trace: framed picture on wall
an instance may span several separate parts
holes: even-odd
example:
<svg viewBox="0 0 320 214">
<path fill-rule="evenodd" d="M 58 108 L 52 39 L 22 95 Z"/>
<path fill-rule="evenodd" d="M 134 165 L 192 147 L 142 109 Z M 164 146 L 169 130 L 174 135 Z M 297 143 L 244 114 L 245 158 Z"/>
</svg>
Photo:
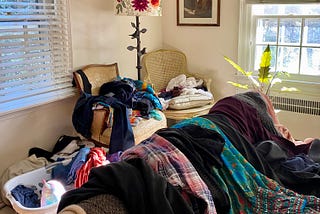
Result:
<svg viewBox="0 0 320 214">
<path fill-rule="evenodd" d="M 220 26 L 220 0 L 177 0 L 177 25 L 186 26 Z"/>
</svg>

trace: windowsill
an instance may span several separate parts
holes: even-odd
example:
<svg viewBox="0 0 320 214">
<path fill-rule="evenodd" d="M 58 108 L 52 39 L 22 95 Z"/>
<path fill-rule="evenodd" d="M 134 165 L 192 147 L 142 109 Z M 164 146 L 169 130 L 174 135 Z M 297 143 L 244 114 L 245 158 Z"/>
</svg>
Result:
<svg viewBox="0 0 320 214">
<path fill-rule="evenodd" d="M 33 104 L 25 105 L 20 105 L 19 108 L 11 108 L 6 108 L 2 109 L 2 107 L 0 113 L 0 118 L 14 116 L 27 113 L 33 110 L 34 108 L 43 106 L 49 104 L 54 103 L 68 99 L 69 99 L 75 96 L 75 93 L 70 93 L 69 95 L 61 97 L 62 96 L 58 96 L 54 99 L 52 99 L 52 96 L 50 99 L 46 99 L 38 100 L 38 102 L 34 102 Z"/>
</svg>

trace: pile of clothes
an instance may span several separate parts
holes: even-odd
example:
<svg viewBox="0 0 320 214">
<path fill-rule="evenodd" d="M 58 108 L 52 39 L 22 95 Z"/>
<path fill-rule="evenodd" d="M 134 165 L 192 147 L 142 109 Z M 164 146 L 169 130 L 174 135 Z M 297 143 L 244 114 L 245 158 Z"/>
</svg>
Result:
<svg viewBox="0 0 320 214">
<path fill-rule="evenodd" d="M 185 109 L 204 105 L 211 102 L 213 98 L 213 94 L 207 90 L 202 79 L 197 79 L 194 77 L 188 77 L 184 74 L 181 74 L 170 80 L 166 88 L 162 89 L 158 95 L 162 105 L 163 109 Z"/>
<path fill-rule="evenodd" d="M 104 109 L 109 112 L 107 127 L 112 127 L 112 130 L 110 138 L 110 152 L 113 153 L 127 149 L 134 145 L 134 137 L 132 129 L 132 126 L 136 126 L 141 118 L 154 118 L 157 120 L 161 120 L 162 118 L 156 110 L 162 110 L 162 106 L 159 100 L 151 86 L 139 80 L 133 80 L 129 78 L 119 78 L 118 79 L 105 83 L 100 88 L 99 95 L 95 96 L 89 93 L 83 92 L 77 101 L 73 112 L 72 119 L 73 125 L 76 131 L 86 138 L 90 139 L 91 135 L 91 126 L 93 119 L 94 109 Z"/>
<path fill-rule="evenodd" d="M 62 135 L 58 139 L 51 152 L 50 151 L 37 147 L 30 148 L 26 159 L 16 163 L 6 169 L 1 177 L 1 193 L 2 200 L 5 204 L 10 206 L 10 202 L 6 198 L 5 192 L 2 188 L 6 182 L 15 177 L 40 168 L 44 167 L 49 170 L 51 169 L 51 180 L 43 180 L 43 184 L 50 184 L 55 182 L 60 183 L 64 190 L 69 190 L 80 187 L 83 183 L 87 182 L 89 173 L 92 168 L 105 165 L 111 162 L 118 161 L 121 152 L 110 155 L 107 154 L 107 149 L 102 147 L 96 147 L 94 143 L 86 140 L 81 139 L 77 136 Z M 41 203 L 41 194 L 39 194 L 39 190 L 35 188 L 36 185 L 29 186 L 24 184 L 20 184 L 11 190 L 11 193 L 15 199 L 18 202 L 25 207 L 32 208 L 40 207 Z"/>
</svg>

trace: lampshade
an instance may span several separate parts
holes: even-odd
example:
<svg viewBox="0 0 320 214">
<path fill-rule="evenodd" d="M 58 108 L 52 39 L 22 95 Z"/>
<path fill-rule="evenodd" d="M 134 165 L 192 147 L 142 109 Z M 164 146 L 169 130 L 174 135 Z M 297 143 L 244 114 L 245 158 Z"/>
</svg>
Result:
<svg viewBox="0 0 320 214">
<path fill-rule="evenodd" d="M 162 14 L 161 0 L 114 0 L 114 6 L 116 15 L 133 16 L 161 16 Z"/>
</svg>

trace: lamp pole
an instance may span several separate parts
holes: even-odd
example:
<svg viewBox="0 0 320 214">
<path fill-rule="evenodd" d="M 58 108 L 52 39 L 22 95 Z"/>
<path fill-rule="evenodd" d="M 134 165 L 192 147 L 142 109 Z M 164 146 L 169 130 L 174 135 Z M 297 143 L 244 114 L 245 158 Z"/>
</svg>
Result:
<svg viewBox="0 0 320 214">
<path fill-rule="evenodd" d="M 141 44 L 140 33 L 145 33 L 147 30 L 144 28 L 140 30 L 140 25 L 139 16 L 135 16 L 136 23 L 131 22 L 132 27 L 135 28 L 135 32 L 134 33 L 129 35 L 130 37 L 131 35 L 131 39 L 137 39 L 136 46 L 137 47 L 129 46 L 126 48 L 131 51 L 135 49 L 136 49 L 137 53 L 137 64 L 136 66 L 138 74 L 138 80 L 141 80 L 141 67 L 142 69 L 141 63 L 141 59 L 142 55 L 146 53 L 146 48 L 144 47 L 141 51 Z"/>
</svg>

